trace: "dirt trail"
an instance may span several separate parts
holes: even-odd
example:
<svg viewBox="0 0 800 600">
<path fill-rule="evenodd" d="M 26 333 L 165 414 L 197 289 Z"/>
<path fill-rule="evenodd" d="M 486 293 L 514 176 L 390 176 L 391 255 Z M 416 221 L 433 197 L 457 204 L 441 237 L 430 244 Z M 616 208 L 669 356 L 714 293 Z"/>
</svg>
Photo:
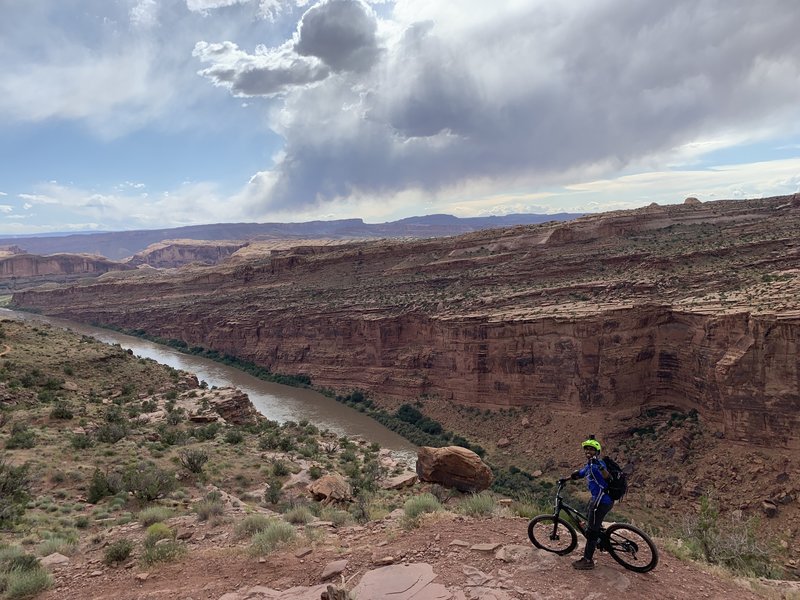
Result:
<svg viewBox="0 0 800 600">
<path fill-rule="evenodd" d="M 570 567 L 578 552 L 564 558 L 533 549 L 526 538 L 526 520 L 518 518 L 471 519 L 460 517 L 438 518 L 408 532 L 389 519 L 364 526 L 330 530 L 312 545 L 313 551 L 301 558 L 300 544 L 260 559 L 246 554 L 246 542 L 236 541 L 230 535 L 230 524 L 211 526 L 185 516 L 170 524 L 186 536 L 190 534 L 188 554 L 182 561 L 145 570 L 133 561 L 116 569 L 102 565 L 103 542 L 76 555 L 69 564 L 55 571 L 56 587 L 40 597 L 47 600 L 149 600 L 159 598 L 203 600 L 238 599 L 271 597 L 246 592 L 258 585 L 277 590 L 320 584 L 322 571 L 331 561 L 347 559 L 347 566 L 340 579 L 354 585 L 383 559 L 398 564 L 429 563 L 437 575 L 435 582 L 446 586 L 453 598 L 489 600 L 514 599 L 556 600 L 618 598 L 671 600 L 695 599 L 755 600 L 761 597 L 737 581 L 716 576 L 662 552 L 659 566 L 647 575 L 628 572 L 606 555 L 599 554 L 595 571 L 579 572 Z M 515 559 L 505 563 L 491 551 L 472 550 L 471 545 L 497 542 L 520 552 Z M 141 528 L 134 525 L 110 533 L 108 539 L 141 534 Z"/>
</svg>

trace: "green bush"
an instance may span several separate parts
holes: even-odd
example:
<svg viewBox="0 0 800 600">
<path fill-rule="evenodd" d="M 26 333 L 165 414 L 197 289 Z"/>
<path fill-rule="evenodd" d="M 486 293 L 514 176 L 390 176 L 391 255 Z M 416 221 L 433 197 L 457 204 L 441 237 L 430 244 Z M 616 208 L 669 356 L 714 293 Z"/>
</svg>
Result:
<svg viewBox="0 0 800 600">
<path fill-rule="evenodd" d="M 495 499 L 489 494 L 484 492 L 479 494 L 472 494 L 463 498 L 459 504 L 460 510 L 465 514 L 471 516 L 485 516 L 490 515 L 494 512 L 495 506 Z"/>
<path fill-rule="evenodd" d="M 284 521 L 278 520 L 272 520 L 263 530 L 252 536 L 250 551 L 253 555 L 262 556 L 270 553 L 282 546 L 287 544 L 295 538 L 295 531 L 293 527 Z"/>
<path fill-rule="evenodd" d="M 0 459 L 0 527 L 4 528 L 12 525 L 25 510 L 25 505 L 29 498 L 30 483 L 27 465 L 16 467 L 8 464 L 4 459 Z"/>
<path fill-rule="evenodd" d="M 94 442 L 90 436 L 82 434 L 76 434 L 71 436 L 70 441 L 72 448 L 78 450 L 91 448 L 94 444 Z"/>
<path fill-rule="evenodd" d="M 36 551 L 41 556 L 47 556 L 56 552 L 68 556 L 72 555 L 76 550 L 78 543 L 77 536 L 73 535 L 72 536 L 52 535 L 38 544 Z"/>
<path fill-rule="evenodd" d="M 87 494 L 87 501 L 92 504 L 95 504 L 105 497 L 113 494 L 107 475 L 98 469 L 94 470 Z"/>
<path fill-rule="evenodd" d="M 39 593 L 51 587 L 53 583 L 53 578 L 44 568 L 38 566 L 31 569 L 13 569 L 1 576 L 4 581 L 5 593 L 3 597 L 8 600 L 12 600 L 32 598 Z"/>
<path fill-rule="evenodd" d="M 136 519 L 143 527 L 147 527 L 155 523 L 163 522 L 173 516 L 174 512 L 169 508 L 161 506 L 151 506 L 141 511 L 136 515 Z"/>
<path fill-rule="evenodd" d="M 274 460 L 272 464 L 272 473 L 273 477 L 281 477 L 289 475 L 290 471 L 288 465 L 284 462 L 280 460 Z"/>
<path fill-rule="evenodd" d="M 265 502 L 275 505 L 279 502 L 282 495 L 282 491 L 283 485 L 280 479 L 272 477 L 268 482 L 264 497 Z"/>
<path fill-rule="evenodd" d="M 239 429 L 232 428 L 227 431 L 225 435 L 224 440 L 226 443 L 234 445 L 238 444 L 242 442 L 244 438 L 242 433 Z"/>
<path fill-rule="evenodd" d="M 73 419 L 74 415 L 66 403 L 62 402 L 57 402 L 53 408 L 50 413 L 50 417 L 54 419 L 68 420 Z"/>
<path fill-rule="evenodd" d="M 10 437 L 6 440 L 5 447 L 8 449 L 29 449 L 34 447 L 36 443 L 36 437 L 34 432 L 28 428 L 26 424 L 18 422 L 13 424 Z"/>
<path fill-rule="evenodd" d="M 221 516 L 224 512 L 224 504 L 219 493 L 217 492 L 209 492 L 204 499 L 197 502 L 193 505 L 193 509 L 197 516 L 199 521 L 205 521 L 213 517 Z"/>
<path fill-rule="evenodd" d="M 127 539 L 120 539 L 109 545 L 105 550 L 103 562 L 107 565 L 123 562 L 125 560 L 129 557 L 134 547 L 133 542 Z"/>
<path fill-rule="evenodd" d="M 180 464 L 188 471 L 195 474 L 202 474 L 204 466 L 209 459 L 208 455 L 205 451 L 197 449 L 189 449 L 180 453 L 179 458 Z"/>
<path fill-rule="evenodd" d="M 128 428 L 126 422 L 110 422 L 104 424 L 97 429 L 96 436 L 97 440 L 104 443 L 113 444 L 126 437 L 128 433 Z"/>
<path fill-rule="evenodd" d="M 156 563 L 174 560 L 185 554 L 186 550 L 185 546 L 176 540 L 174 531 L 162 523 L 156 523 L 148 527 L 144 543 L 144 547 L 142 555 L 142 562 L 146 567 Z"/>
<path fill-rule="evenodd" d="M 441 510 L 442 507 L 438 500 L 431 493 L 425 493 L 411 498 L 404 503 L 404 511 L 407 518 L 416 519 L 422 514 L 431 513 Z"/>
<path fill-rule="evenodd" d="M 165 495 L 172 491 L 176 485 L 176 481 L 174 475 L 160 468 L 155 465 L 143 462 L 138 464 L 136 467 L 128 468 L 123 475 L 123 482 L 126 490 L 142 501 L 150 502 L 156 499 L 160 496 Z"/>
<path fill-rule="evenodd" d="M 687 518 L 684 523 L 684 535 L 686 546 L 691 558 L 704 560 L 712 564 L 719 564 L 736 574 L 751 577 L 779 578 L 782 574 L 779 568 L 772 563 L 768 549 L 762 546 L 757 537 L 758 523 L 757 519 L 744 520 L 740 517 L 730 516 L 727 521 L 720 517 L 717 503 L 708 496 L 702 496 L 700 511 L 698 515 Z"/>
<path fill-rule="evenodd" d="M 307 507 L 299 506 L 288 510 L 284 515 L 285 520 L 292 524 L 307 524 L 313 520 L 314 516 Z"/>
<path fill-rule="evenodd" d="M 251 536 L 266 529 L 267 527 L 273 520 L 262 514 L 252 514 L 247 516 L 237 523 L 234 529 L 236 536 L 241 538 Z"/>
</svg>

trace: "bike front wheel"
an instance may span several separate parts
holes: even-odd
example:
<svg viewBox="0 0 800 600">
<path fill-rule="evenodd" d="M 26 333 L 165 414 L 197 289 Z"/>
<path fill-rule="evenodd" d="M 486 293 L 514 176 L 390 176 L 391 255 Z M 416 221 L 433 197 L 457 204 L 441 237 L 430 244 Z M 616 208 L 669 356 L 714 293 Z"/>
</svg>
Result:
<svg viewBox="0 0 800 600">
<path fill-rule="evenodd" d="M 533 545 L 540 549 L 560 555 L 568 554 L 577 546 L 577 537 L 575 529 L 568 523 L 562 519 L 551 515 L 540 515 L 530 521 L 528 527 L 528 536 Z"/>
<path fill-rule="evenodd" d="M 613 524 L 605 531 L 606 539 L 606 548 L 614 560 L 627 569 L 637 572 L 647 572 L 655 568 L 658 562 L 658 550 L 648 535 L 632 525 L 624 524 Z"/>
</svg>

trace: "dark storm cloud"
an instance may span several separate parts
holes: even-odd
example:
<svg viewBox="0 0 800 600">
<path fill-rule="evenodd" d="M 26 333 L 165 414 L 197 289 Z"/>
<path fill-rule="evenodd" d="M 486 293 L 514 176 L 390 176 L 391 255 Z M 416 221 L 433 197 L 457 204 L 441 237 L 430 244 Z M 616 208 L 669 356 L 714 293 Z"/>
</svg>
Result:
<svg viewBox="0 0 800 600">
<path fill-rule="evenodd" d="M 358 0 L 328 0 L 314 6 L 305 13 L 300 23 L 296 42 L 294 48 L 300 55 L 317 57 L 333 69 L 339 71 L 363 71 L 369 69 L 378 58 L 379 50 L 376 37 L 377 21 L 368 6 Z"/>
<path fill-rule="evenodd" d="M 397 1 L 397 7 L 425 19 L 406 23 L 401 35 L 385 38 L 379 53 L 370 13 L 359 2 L 331 1 L 312 6 L 303 18 L 293 49 L 339 70 L 318 85 L 291 90 L 273 126 L 286 139 L 285 155 L 273 173 L 274 186 L 263 200 L 265 206 L 283 208 L 311 204 L 353 194 L 383 196 L 414 188 L 433 192 L 471 180 L 554 182 L 581 171 L 620 168 L 649 157 L 653 160 L 672 155 L 684 144 L 717 136 L 756 137 L 780 121 L 800 123 L 800 38 L 796 31 L 798 9 L 794 0 L 768 0 L 759 4 L 735 0 L 679 1 L 666 3 L 618 1 L 564 3 L 474 2 L 464 0 L 456 11 L 448 4 L 431 4 L 416 0 Z"/>
</svg>

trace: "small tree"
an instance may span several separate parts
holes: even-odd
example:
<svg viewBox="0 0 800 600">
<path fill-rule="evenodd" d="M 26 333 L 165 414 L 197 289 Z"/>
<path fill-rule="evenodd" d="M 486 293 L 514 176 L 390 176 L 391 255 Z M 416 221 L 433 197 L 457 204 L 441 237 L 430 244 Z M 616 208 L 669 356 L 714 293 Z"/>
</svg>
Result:
<svg viewBox="0 0 800 600">
<path fill-rule="evenodd" d="M 180 453 L 179 458 L 180 464 L 191 473 L 198 474 L 202 474 L 204 466 L 209 459 L 208 455 L 205 451 L 196 449 L 190 449 Z"/>
<path fill-rule="evenodd" d="M 24 512 L 24 507 L 29 497 L 30 482 L 26 465 L 15 467 L 6 463 L 5 459 L 0 459 L 0 527 L 5 527 L 14 523 L 19 516 Z"/>
</svg>

